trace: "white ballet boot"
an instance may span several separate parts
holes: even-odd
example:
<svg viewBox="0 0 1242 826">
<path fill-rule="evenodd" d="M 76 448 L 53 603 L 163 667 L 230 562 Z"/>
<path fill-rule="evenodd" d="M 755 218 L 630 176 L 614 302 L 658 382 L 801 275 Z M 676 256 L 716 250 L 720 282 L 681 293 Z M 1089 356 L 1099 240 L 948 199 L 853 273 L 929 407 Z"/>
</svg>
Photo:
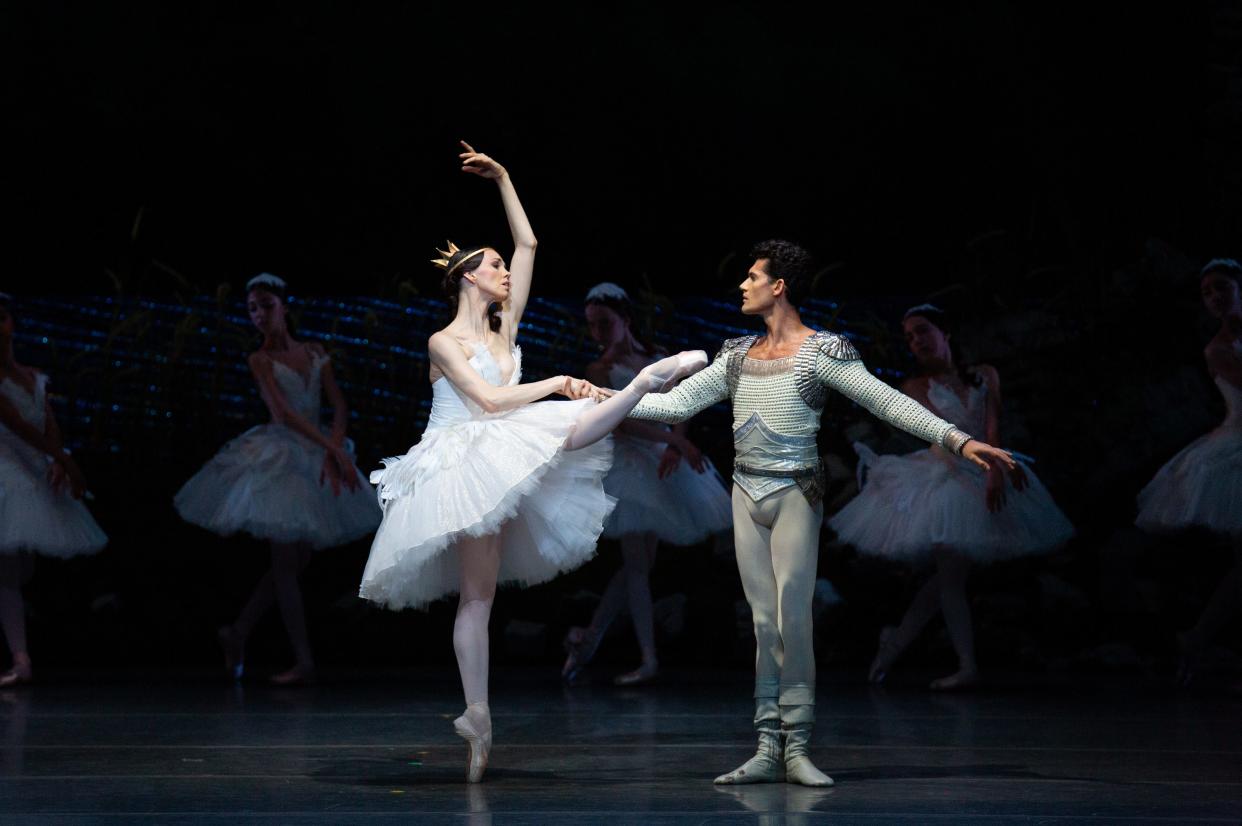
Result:
<svg viewBox="0 0 1242 826">
<path fill-rule="evenodd" d="M 732 785 L 781 782 L 784 778 L 785 770 L 782 760 L 781 722 L 778 701 L 779 682 L 775 679 L 757 678 L 755 691 L 756 711 L 754 722 L 758 735 L 758 747 L 755 755 L 735 770 L 714 779 L 716 785 Z"/>
<path fill-rule="evenodd" d="M 780 691 L 780 716 L 784 738 L 784 765 L 786 782 L 812 787 L 825 787 L 833 785 L 834 781 L 815 766 L 809 757 L 809 744 L 814 721 L 814 684 L 782 684 Z"/>
</svg>

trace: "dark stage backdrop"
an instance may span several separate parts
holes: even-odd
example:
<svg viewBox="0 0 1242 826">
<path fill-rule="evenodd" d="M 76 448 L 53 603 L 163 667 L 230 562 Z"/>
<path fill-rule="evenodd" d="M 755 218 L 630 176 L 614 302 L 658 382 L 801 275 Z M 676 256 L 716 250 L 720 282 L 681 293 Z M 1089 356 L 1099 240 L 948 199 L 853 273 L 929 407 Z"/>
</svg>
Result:
<svg viewBox="0 0 1242 826">
<path fill-rule="evenodd" d="M 659 339 L 708 348 L 747 324 L 732 311 L 749 244 L 765 236 L 793 237 L 817 252 L 822 270 L 811 320 L 855 336 L 870 365 L 891 377 L 908 367 L 894 326 L 904 306 L 931 298 L 958 311 L 968 354 L 997 365 L 1006 384 L 1007 443 L 1039 458 L 1037 470 L 1081 530 L 1076 544 L 1052 559 L 983 574 L 980 644 L 987 658 L 1046 668 L 1147 661 L 1167 651 L 1167 628 L 1188 621 L 1222 563 L 1207 546 L 1190 567 L 1126 532 L 1136 490 L 1172 452 L 1221 416 L 1199 352 L 1211 331 L 1197 300 L 1196 267 L 1210 256 L 1242 253 L 1242 15 L 1229 2 L 1068 8 L 1012 3 L 806 10 L 770 3 L 478 8 L 405 4 L 359 10 L 317 1 L 256 6 L 56 3 L 0 9 L 6 71 L 8 262 L 0 289 L 18 295 L 19 356 L 53 374 L 57 408 L 98 495 L 94 507 L 115 541 L 99 559 L 42 565 L 31 591 L 33 641 L 42 662 L 200 662 L 214 654 L 211 628 L 235 610 L 264 563 L 261 545 L 218 541 L 178 523 L 167 504 L 173 491 L 221 442 L 261 416 L 241 361 L 252 340 L 238 304 L 245 279 L 263 269 L 292 282 L 306 333 L 327 343 L 346 378 L 363 467 L 414 442 L 425 414 L 425 335 L 439 315 L 431 250 L 446 239 L 506 246 L 507 232 L 493 185 L 458 172 L 456 141 L 463 137 L 509 166 L 540 240 L 528 370 L 576 372 L 589 355 L 576 319 L 584 290 L 607 278 L 641 293 Z M 395 616 L 370 611 L 352 597 L 366 546 L 323 555 L 308 575 L 308 605 L 325 662 L 409 663 L 450 658 L 447 611 Z M 661 557 L 656 594 L 684 598 L 686 625 L 665 630 L 686 660 L 745 663 L 747 642 L 734 620 L 740 594 L 731 558 L 706 548 Z M 893 620 L 915 584 L 908 573 L 871 566 L 826 545 L 820 567 L 841 594 L 830 627 L 866 629 L 849 642 L 828 633 L 824 661 L 863 662 L 879 622 Z M 615 561 L 606 558 L 549 588 L 500 600 L 498 656 L 550 661 L 565 624 L 585 619 L 580 589 L 598 589 Z M 835 413 L 822 447 L 836 458 L 837 495 L 848 496 L 854 438 L 891 450 L 903 444 L 847 407 Z M 725 417 L 715 410 L 696 427 L 722 470 L 730 467 Z M 276 659 L 284 649 L 274 620 L 266 638 Z"/>
</svg>

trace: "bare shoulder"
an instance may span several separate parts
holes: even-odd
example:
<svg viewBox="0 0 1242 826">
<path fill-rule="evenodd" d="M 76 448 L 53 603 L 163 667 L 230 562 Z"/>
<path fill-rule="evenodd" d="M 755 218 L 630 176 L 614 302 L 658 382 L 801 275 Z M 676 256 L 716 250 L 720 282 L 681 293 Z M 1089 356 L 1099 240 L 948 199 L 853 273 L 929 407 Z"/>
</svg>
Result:
<svg viewBox="0 0 1242 826">
<path fill-rule="evenodd" d="M 255 372 L 266 371 L 271 369 L 272 361 L 270 356 L 265 352 L 261 350 L 257 350 L 250 353 L 247 357 L 247 363 L 251 370 Z"/>
</svg>

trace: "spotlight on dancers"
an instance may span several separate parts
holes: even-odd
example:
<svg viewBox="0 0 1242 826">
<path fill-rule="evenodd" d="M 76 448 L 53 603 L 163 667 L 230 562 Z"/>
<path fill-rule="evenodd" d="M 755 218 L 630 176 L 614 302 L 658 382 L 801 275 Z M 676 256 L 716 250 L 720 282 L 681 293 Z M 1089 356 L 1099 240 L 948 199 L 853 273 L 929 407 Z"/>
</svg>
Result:
<svg viewBox="0 0 1242 826">
<path fill-rule="evenodd" d="M 96 553 L 104 547 L 108 539 L 81 500 L 87 488 L 85 477 L 65 448 L 48 396 L 49 376 L 17 361 L 14 350 L 16 319 L 14 298 L 0 292 L 0 621 L 12 660 L 11 668 L 0 674 L 0 688 L 29 683 L 34 676 L 27 644 L 25 608 L 22 589 L 33 573 L 34 555 L 63 558 Z"/>
<path fill-rule="evenodd" d="M 1182 685 L 1190 684 L 1203 653 L 1214 636 L 1229 622 L 1242 602 L 1242 265 L 1232 259 L 1213 259 L 1200 271 L 1200 290 L 1204 307 L 1221 326 L 1203 351 L 1208 371 L 1226 402 L 1226 418 L 1217 428 L 1190 443 L 1164 465 L 1138 495 L 1139 512 L 1136 523 L 1141 529 L 1155 533 L 1171 533 L 1194 527 L 1208 530 L 1232 542 L 1235 562 L 1213 593 L 1194 627 L 1178 636 L 1180 655 L 1177 678 Z M 1232 689 L 1242 692 L 1242 683 L 1236 683 Z"/>
<path fill-rule="evenodd" d="M 536 239 L 506 168 L 462 141 L 462 171 L 496 182 L 515 246 L 510 268 L 496 247 L 447 247 L 433 263 L 439 270 L 453 320 L 428 340 L 433 400 L 429 421 L 420 443 L 372 474 L 385 510 L 361 581 L 360 596 L 393 609 L 422 608 L 443 597 L 459 594 L 453 639 L 467 708 L 453 725 L 469 747 L 467 781 L 481 781 L 493 743 L 488 696 L 489 650 L 488 624 L 498 584 L 535 585 L 577 567 L 591 557 L 614 500 L 604 492 L 603 481 L 611 463 L 611 440 L 605 440 L 646 393 L 665 391 L 707 362 L 702 350 L 678 354 L 644 367 L 628 385 L 608 398 L 591 383 L 564 375 L 523 384 L 517 334 L 532 284 Z M 570 402 L 535 402 L 553 394 L 565 395 Z"/>
<path fill-rule="evenodd" d="M 626 607 L 629 611 L 642 658 L 638 669 L 618 675 L 613 683 L 623 686 L 642 684 L 657 678 L 659 667 L 655 641 L 650 576 L 659 543 L 692 546 L 731 527 L 731 505 L 722 481 L 714 466 L 686 436 L 686 423 L 670 426 L 627 419 L 615 433 L 612 467 L 604 481 L 605 491 L 618 502 L 604 526 L 603 537 L 618 540 L 624 565 L 609 581 L 588 626 L 571 628 L 565 640 L 567 655 L 561 676 L 572 684 L 591 660 L 607 628 Z M 663 355 L 634 331 L 634 308 L 627 291 L 615 284 L 603 281 L 586 293 L 585 312 L 590 336 L 602 350 L 600 358 L 586 368 L 586 378 L 598 386 L 625 386 L 644 368 Z"/>
<path fill-rule="evenodd" d="M 370 534 L 380 522 L 381 512 L 366 481 L 354 464 L 352 443 L 346 436 L 348 417 L 346 402 L 334 376 L 330 358 L 321 344 L 295 339 L 287 314 L 287 283 L 275 276 L 264 272 L 247 283 L 247 308 L 250 320 L 263 337 L 260 347 L 248 357 L 249 368 L 273 421 L 252 428 L 223 446 L 178 492 L 173 503 L 183 519 L 224 537 L 245 533 L 270 543 L 271 565 L 234 621 L 218 630 L 227 672 L 235 679 L 243 677 L 246 640 L 257 623 L 275 601 L 294 651 L 294 666 L 271 677 L 272 684 L 288 686 L 314 683 L 315 671 L 299 578 L 315 550 L 342 545 Z M 324 395 L 334 410 L 330 427 L 320 422 Z"/>
<path fill-rule="evenodd" d="M 966 689 L 979 682 L 971 614 L 966 593 L 967 578 L 973 565 L 1048 552 L 1070 540 L 1074 529 L 1030 469 L 1020 461 L 1009 470 L 997 461 L 981 468 L 936 445 L 910 454 L 878 456 L 863 444 L 854 445 L 860 457 L 861 493 L 827 521 L 840 540 L 866 555 L 919 564 L 934 562 L 934 573 L 922 587 L 898 626 L 883 628 L 878 649 L 867 675 L 872 683 L 881 683 L 895 662 L 937 613 L 942 613 L 958 660 L 958 671 L 930 683 L 933 690 Z M 988 364 L 970 365 L 963 363 L 947 313 L 928 303 L 907 310 L 902 321 L 905 340 L 917 364 L 917 374 L 902 383 L 901 391 L 967 432 L 984 433 L 989 444 L 1001 441 L 1001 387 L 998 371 Z"/>
</svg>

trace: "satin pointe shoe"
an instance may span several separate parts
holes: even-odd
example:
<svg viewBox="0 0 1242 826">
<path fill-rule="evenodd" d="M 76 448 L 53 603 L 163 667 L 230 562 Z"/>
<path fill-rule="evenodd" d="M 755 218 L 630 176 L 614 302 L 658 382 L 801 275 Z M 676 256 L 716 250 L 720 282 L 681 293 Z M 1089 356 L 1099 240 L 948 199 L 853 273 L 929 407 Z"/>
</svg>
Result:
<svg viewBox="0 0 1242 826">
<path fill-rule="evenodd" d="M 469 704 L 466 711 L 453 722 L 456 734 L 466 741 L 468 749 L 467 782 L 476 783 L 481 781 L 488 762 L 492 741 L 492 729 L 488 704 L 483 702 Z"/>
<path fill-rule="evenodd" d="M 19 685 L 27 685 L 31 683 L 33 679 L 32 667 L 28 662 L 20 665 L 16 664 L 7 671 L 0 675 L 0 688 L 10 688 Z"/>
<path fill-rule="evenodd" d="M 682 379 L 706 367 L 708 363 L 707 353 L 701 349 L 691 351 L 683 351 L 675 355 L 664 358 L 642 369 L 638 375 L 647 382 L 647 392 L 662 393 L 669 391 Z"/>
<path fill-rule="evenodd" d="M 217 631 L 217 637 L 224 656 L 226 673 L 234 680 L 241 680 L 244 673 L 244 647 L 238 635 L 232 626 L 221 626 Z"/>
<path fill-rule="evenodd" d="M 635 670 L 616 676 L 613 681 L 616 686 L 631 686 L 649 683 L 657 679 L 659 675 L 659 667 L 658 662 L 645 663 Z"/>
<path fill-rule="evenodd" d="M 585 667 L 592 659 L 598 647 L 602 635 L 593 633 L 589 628 L 571 627 L 564 640 L 563 646 L 568 654 L 562 669 L 562 679 L 567 683 L 572 684 L 578 681 Z"/>
<path fill-rule="evenodd" d="M 311 666 L 296 665 L 290 669 L 270 677 L 269 681 L 272 685 L 284 687 L 301 687 L 314 685 L 316 681 L 315 669 Z"/>
</svg>

